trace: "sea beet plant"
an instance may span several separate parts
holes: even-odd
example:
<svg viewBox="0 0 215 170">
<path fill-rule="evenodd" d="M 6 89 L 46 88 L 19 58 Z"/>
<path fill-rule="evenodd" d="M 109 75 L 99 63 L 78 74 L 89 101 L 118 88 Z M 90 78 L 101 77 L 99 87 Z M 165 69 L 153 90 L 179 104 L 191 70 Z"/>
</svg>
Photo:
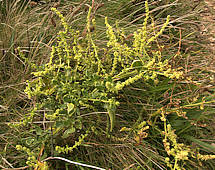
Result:
<svg viewBox="0 0 215 170">
<path fill-rule="evenodd" d="M 90 29 L 92 22 L 95 26 L 95 20 L 91 16 L 91 8 L 89 8 L 86 30 L 87 30 L 86 36 L 82 37 L 79 31 L 74 30 L 68 25 L 63 16 L 57 9 L 51 8 L 60 18 L 64 30 L 59 32 L 56 44 L 52 46 L 52 51 L 50 57 L 49 62 L 40 66 L 32 65 L 35 69 L 32 80 L 27 81 L 27 86 L 25 91 L 34 104 L 30 112 L 26 114 L 19 124 L 10 125 L 16 127 L 23 127 L 30 128 L 34 133 L 30 138 L 31 148 L 35 147 L 35 152 L 40 152 L 43 147 L 46 155 L 56 155 L 60 153 L 69 154 L 82 143 L 91 134 L 102 134 L 108 137 L 112 137 L 111 133 L 113 132 L 116 119 L 115 114 L 120 103 L 117 99 L 120 92 L 125 88 L 139 81 L 150 82 L 155 85 L 165 79 L 174 81 L 175 80 L 184 79 L 183 72 L 178 68 L 172 68 L 168 61 L 159 50 L 151 50 L 158 36 L 162 34 L 169 21 L 170 17 L 169 15 L 159 32 L 155 32 L 153 20 L 151 22 L 151 28 L 146 27 L 149 20 L 149 10 L 147 0 L 145 4 L 146 12 L 145 19 L 142 28 L 133 33 L 133 38 L 130 42 L 124 41 L 125 37 L 125 32 L 118 27 L 115 29 L 107 23 L 109 19 L 105 18 L 107 43 L 102 45 L 95 43 L 94 36 Z M 177 151 L 179 145 L 173 141 L 177 140 L 171 136 L 171 127 L 163 133 L 165 137 L 164 143 L 166 150 L 168 138 L 173 144 L 173 148 L 178 147 L 168 155 L 178 156 Z M 134 134 L 139 142 L 138 135 L 145 133 L 144 139 L 148 135 L 145 131 L 151 128 L 144 123 L 140 124 Z M 48 166 L 45 164 L 38 163 L 36 159 L 28 159 L 27 164 L 33 167 Z M 35 158 L 35 155 L 28 148 L 18 145 L 18 150 L 27 150 L 30 156 Z M 166 158 L 167 165 L 171 168 L 179 169 L 177 162 L 178 157 L 174 167 Z M 187 155 L 190 150 L 186 149 L 186 153 L 182 150 L 184 154 L 183 160 L 187 160 Z M 129 131 L 129 128 L 124 128 L 120 131 Z M 42 122 L 41 127 L 34 122 Z M 103 128 L 106 121 L 106 129 Z M 167 128 L 164 120 L 165 129 Z"/>
</svg>

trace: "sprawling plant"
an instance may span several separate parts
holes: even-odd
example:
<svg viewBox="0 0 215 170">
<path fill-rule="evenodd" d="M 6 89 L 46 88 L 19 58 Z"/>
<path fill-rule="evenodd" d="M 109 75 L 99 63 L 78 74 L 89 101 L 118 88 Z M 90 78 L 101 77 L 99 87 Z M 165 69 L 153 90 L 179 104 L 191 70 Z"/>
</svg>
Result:
<svg viewBox="0 0 215 170">
<path fill-rule="evenodd" d="M 124 88 L 140 81 L 151 82 L 157 85 L 162 79 L 173 80 L 183 78 L 183 73 L 180 69 L 172 68 L 168 61 L 159 50 L 153 52 L 152 47 L 158 36 L 162 34 L 169 21 L 169 16 L 159 32 L 155 32 L 153 20 L 149 29 L 147 26 L 149 15 L 149 10 L 147 0 L 145 4 L 146 10 L 146 16 L 142 27 L 133 33 L 133 39 L 129 42 L 125 41 L 126 34 L 117 26 L 116 30 L 108 23 L 108 19 L 105 18 L 107 41 L 104 47 L 95 43 L 94 36 L 90 29 L 92 23 L 95 25 L 95 20 L 91 16 L 91 7 L 89 10 L 86 28 L 87 31 L 86 36 L 82 37 L 79 32 L 72 29 L 66 22 L 62 14 L 54 8 L 51 9 L 60 17 L 64 31 L 59 31 L 57 42 L 53 46 L 49 62 L 38 67 L 34 65 L 36 71 L 32 72 L 33 80 L 27 82 L 26 92 L 29 98 L 33 100 L 34 105 L 30 113 L 26 115 L 18 126 L 29 126 L 37 133 L 29 141 L 33 147 L 39 144 L 55 147 L 55 153 L 69 153 L 79 146 L 91 133 L 97 134 L 99 131 L 108 136 L 113 130 L 115 122 L 115 114 L 117 107 L 120 103 L 117 99 L 119 94 Z M 143 123 L 137 127 L 135 134 L 137 138 L 141 133 L 147 135 L 146 130 L 150 128 Z M 173 142 L 173 147 L 178 147 L 168 133 L 171 131 L 169 127 L 169 132 L 165 131 L 165 138 L 164 145 L 167 145 L 167 139 Z M 41 121 L 46 125 L 40 126 L 34 124 L 35 121 Z M 183 159 L 187 158 L 187 151 L 181 150 L 180 154 L 185 154 Z M 179 156 L 178 151 L 175 150 L 168 154 Z M 106 121 L 106 131 L 101 128 L 105 121 Z M 124 131 L 129 131 L 129 128 L 124 128 Z M 54 150 L 50 150 L 51 154 L 53 154 Z M 24 147 L 18 146 L 19 150 Z"/>
</svg>

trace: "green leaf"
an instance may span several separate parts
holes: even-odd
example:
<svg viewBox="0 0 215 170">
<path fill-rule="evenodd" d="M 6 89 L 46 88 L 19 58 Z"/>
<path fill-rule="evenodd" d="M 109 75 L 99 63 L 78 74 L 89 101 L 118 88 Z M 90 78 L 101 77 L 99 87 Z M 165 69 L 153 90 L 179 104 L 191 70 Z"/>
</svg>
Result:
<svg viewBox="0 0 215 170">
<path fill-rule="evenodd" d="M 131 67 L 134 68 L 139 68 L 143 66 L 141 61 L 139 60 L 134 60 L 132 63 Z"/>
<path fill-rule="evenodd" d="M 35 130 L 36 130 L 36 134 L 39 136 L 41 136 L 43 131 L 42 130 L 40 127 L 36 127 Z"/>
<path fill-rule="evenodd" d="M 72 103 L 68 103 L 67 106 L 67 110 L 69 114 L 74 108 L 74 104 Z"/>
<path fill-rule="evenodd" d="M 26 144 L 30 146 L 30 145 L 34 144 L 35 140 L 36 139 L 30 137 L 26 139 Z"/>
<path fill-rule="evenodd" d="M 106 105 L 109 117 L 110 121 L 110 129 L 109 129 L 111 133 L 112 131 L 114 126 L 115 120 L 115 115 L 116 107 L 115 103 L 111 103 L 107 105 Z"/>
<path fill-rule="evenodd" d="M 139 60 L 134 60 L 131 66 L 133 68 L 139 71 L 140 71 L 143 66 L 142 62 Z"/>
<path fill-rule="evenodd" d="M 76 129 L 74 127 L 70 127 L 72 128 L 67 129 L 64 133 L 62 137 L 65 138 L 69 137 L 70 135 L 70 134 L 74 133 Z"/>
</svg>

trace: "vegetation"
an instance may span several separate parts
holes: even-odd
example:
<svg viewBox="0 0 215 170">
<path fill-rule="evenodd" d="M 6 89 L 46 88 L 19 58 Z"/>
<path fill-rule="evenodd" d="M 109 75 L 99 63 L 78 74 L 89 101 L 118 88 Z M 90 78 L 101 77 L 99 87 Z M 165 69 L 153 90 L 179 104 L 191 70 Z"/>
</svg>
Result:
<svg viewBox="0 0 215 170">
<path fill-rule="evenodd" d="M 13 1 L 0 1 L 0 18 L 2 22 L 0 26 L 1 48 L 1 88 L 0 95 L 1 127 L 0 150 L 1 158 L 0 165 L 2 169 L 12 168 L 35 169 L 151 169 L 215 169 L 214 160 L 215 156 L 214 137 L 214 80 L 211 63 L 210 52 L 204 45 L 205 41 L 200 40 L 199 30 L 200 20 L 196 17 L 204 5 L 202 1 L 198 4 L 176 0 L 156 1 L 133 1 L 129 0 L 103 1 L 62 1 L 56 2 L 46 1 L 38 3 L 34 2 L 17 0 Z"/>
</svg>

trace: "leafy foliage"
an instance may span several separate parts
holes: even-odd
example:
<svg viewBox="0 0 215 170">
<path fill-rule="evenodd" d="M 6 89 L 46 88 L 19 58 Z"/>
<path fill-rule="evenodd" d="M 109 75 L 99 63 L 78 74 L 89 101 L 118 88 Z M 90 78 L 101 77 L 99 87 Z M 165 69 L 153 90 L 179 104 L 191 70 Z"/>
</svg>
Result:
<svg viewBox="0 0 215 170">
<path fill-rule="evenodd" d="M 170 20 L 170 15 L 158 31 L 150 14 L 148 4 L 146 0 L 145 5 L 145 17 L 140 28 L 127 36 L 125 30 L 121 28 L 117 21 L 114 27 L 109 24 L 109 20 L 105 17 L 106 33 L 105 43 L 101 44 L 97 39 L 96 31 L 92 31 L 97 27 L 95 16 L 90 8 L 87 16 L 85 32 L 77 31 L 67 23 L 65 17 L 55 8 L 51 8 L 58 16 L 64 29 L 58 33 L 50 55 L 49 61 L 41 65 L 31 64 L 28 58 L 24 55 L 22 50 L 18 48 L 19 56 L 32 66 L 32 79 L 27 81 L 25 92 L 33 103 L 30 111 L 24 115 L 19 123 L 8 123 L 16 132 L 27 129 L 16 148 L 20 152 L 24 152 L 27 166 L 37 169 L 47 169 L 49 165 L 45 162 L 60 155 L 67 157 L 72 153 L 77 160 L 95 160 L 101 166 L 113 167 L 112 163 L 121 160 L 113 166 L 122 168 L 122 166 L 141 168 L 150 168 L 166 166 L 172 169 L 179 169 L 190 166 L 189 161 L 196 158 L 197 161 L 214 159 L 214 155 L 209 154 L 205 155 L 199 152 L 199 148 L 191 148 L 191 141 L 204 144 L 194 138 L 185 136 L 192 133 L 197 135 L 194 121 L 200 121 L 206 104 L 212 103 L 212 97 L 202 97 L 194 91 L 198 89 L 198 84 L 192 78 L 183 72 L 183 68 L 173 63 L 180 51 L 172 56 L 163 52 L 163 48 L 157 38 L 163 34 Z M 113 146 L 117 144 L 122 146 L 122 156 L 117 153 L 120 149 Z M 98 150 L 98 154 L 91 154 L 98 149 L 92 145 L 102 145 Z M 104 152 L 109 161 L 103 161 L 101 156 Z M 183 144 L 180 139 L 186 139 Z M 126 154 L 128 159 L 123 158 Z M 54 168 L 59 166 L 54 164 Z"/>
<path fill-rule="evenodd" d="M 79 145 L 88 134 L 88 130 L 98 126 L 101 122 L 96 122 L 94 117 L 92 121 L 89 118 L 85 119 L 85 115 L 89 114 L 89 112 L 106 112 L 108 115 L 106 133 L 112 132 L 115 120 L 115 112 L 119 103 L 116 99 L 117 94 L 125 87 L 130 85 L 142 79 L 146 81 L 153 80 L 156 85 L 159 81 L 160 77 L 164 77 L 172 79 L 179 79 L 183 73 L 174 69 L 168 64 L 168 60 L 163 59 L 159 51 L 153 52 L 151 57 L 148 53 L 151 47 L 150 44 L 163 32 L 169 21 L 169 15 L 166 22 L 158 33 L 154 33 L 153 37 L 149 35 L 151 31 L 147 31 L 147 21 L 149 17 L 149 11 L 147 1 L 146 3 L 146 17 L 142 28 L 138 30 L 134 34 L 134 39 L 132 45 L 126 44 L 123 40 L 124 33 L 118 28 L 116 34 L 112 27 L 108 24 L 107 17 L 105 21 L 107 28 L 107 39 L 108 37 L 107 47 L 102 49 L 95 44 L 93 40 L 93 35 L 90 31 L 91 19 L 91 8 L 89 11 L 87 19 L 87 29 L 88 33 L 84 39 L 80 39 L 79 31 L 72 30 L 67 24 L 63 15 L 54 8 L 52 9 L 59 16 L 64 27 L 64 31 L 60 31 L 58 35 L 57 45 L 52 47 L 52 51 L 50 59 L 48 63 L 37 68 L 37 71 L 33 72 L 34 78 L 31 82 L 28 80 L 28 85 L 25 91 L 29 98 L 35 98 L 35 106 L 26 118 L 18 125 L 31 125 L 34 119 L 46 120 L 53 121 L 50 127 L 54 129 L 52 133 L 67 138 L 81 130 L 87 131 L 84 136 L 80 136 L 78 142 L 72 147 L 67 147 L 64 149 L 56 145 L 56 151 L 61 152 L 66 152 L 71 151 Z M 43 133 L 47 134 L 50 129 L 46 128 Z M 45 115 L 40 114 L 40 110 L 44 110 Z M 50 140 L 51 136 L 46 139 Z M 45 144 L 47 141 L 43 141 Z"/>
</svg>

